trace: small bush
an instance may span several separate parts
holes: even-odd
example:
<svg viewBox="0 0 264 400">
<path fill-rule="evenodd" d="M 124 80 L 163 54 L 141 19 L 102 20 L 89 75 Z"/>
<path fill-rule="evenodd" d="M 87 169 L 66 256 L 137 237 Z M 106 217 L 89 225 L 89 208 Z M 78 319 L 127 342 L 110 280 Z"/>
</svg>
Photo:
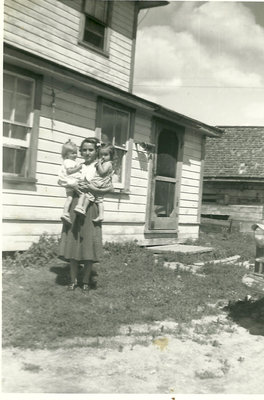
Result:
<svg viewBox="0 0 264 400">
<path fill-rule="evenodd" d="M 45 265 L 45 264 L 58 256 L 58 246 L 59 242 L 57 237 L 47 235 L 49 234 L 44 233 L 40 237 L 38 242 L 32 244 L 29 249 L 23 252 L 17 252 L 12 256 L 8 256 L 3 259 L 3 266 L 7 268 L 10 267 L 20 267 L 24 268 L 32 266 L 41 266 Z"/>
</svg>

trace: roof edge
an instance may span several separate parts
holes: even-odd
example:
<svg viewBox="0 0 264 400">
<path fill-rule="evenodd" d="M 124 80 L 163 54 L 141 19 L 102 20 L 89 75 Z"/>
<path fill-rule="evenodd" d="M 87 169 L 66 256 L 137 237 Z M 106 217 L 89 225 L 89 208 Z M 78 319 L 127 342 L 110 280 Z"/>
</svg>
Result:
<svg viewBox="0 0 264 400">
<path fill-rule="evenodd" d="M 179 113 L 173 110 L 168 109 L 160 105 L 153 103 L 156 107 L 155 110 L 158 115 L 166 117 L 170 117 L 175 120 L 179 123 L 181 122 L 189 126 L 194 128 L 198 128 L 198 133 L 202 134 L 203 135 L 214 137 L 221 137 L 224 132 L 224 130 L 218 127 L 215 127 L 204 123 L 200 121 Z"/>
<path fill-rule="evenodd" d="M 138 8 L 141 9 L 147 9 L 161 6 L 165 6 L 169 4 L 171 2 L 167 1 L 153 1 L 149 0 L 145 1 L 141 0 L 143 1 L 137 1 Z"/>
<path fill-rule="evenodd" d="M 224 131 L 220 128 L 211 126 L 187 116 L 166 108 L 160 105 L 128 92 L 104 82 L 54 62 L 20 48 L 4 42 L 4 51 L 3 58 L 9 63 L 13 64 L 19 61 L 21 67 L 34 69 L 36 73 L 48 74 L 61 79 L 63 75 L 64 79 L 72 80 L 81 85 L 86 85 L 92 91 L 94 91 L 100 95 L 105 96 L 120 97 L 118 98 L 122 101 L 126 100 L 132 106 L 144 109 L 155 117 L 166 119 L 176 124 L 196 129 L 198 134 L 214 137 L 221 137 Z M 24 58 L 20 58 L 22 54 Z"/>
<path fill-rule="evenodd" d="M 217 125 L 217 127 L 222 128 L 242 128 L 246 129 L 253 128 L 264 128 L 264 125 Z"/>
</svg>

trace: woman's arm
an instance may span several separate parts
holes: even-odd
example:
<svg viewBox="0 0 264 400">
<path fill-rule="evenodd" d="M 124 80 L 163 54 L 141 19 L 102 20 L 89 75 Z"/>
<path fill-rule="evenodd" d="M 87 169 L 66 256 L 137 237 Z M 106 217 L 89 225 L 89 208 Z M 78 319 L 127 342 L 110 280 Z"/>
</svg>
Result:
<svg viewBox="0 0 264 400">
<path fill-rule="evenodd" d="M 72 183 L 70 184 L 65 180 L 59 179 L 58 182 L 58 184 L 66 189 L 71 189 L 75 191 L 80 194 L 82 193 L 79 189 L 79 185 L 76 181 L 76 183 Z"/>
<path fill-rule="evenodd" d="M 87 191 L 91 192 L 96 195 L 99 194 L 105 194 L 113 191 L 114 189 L 113 185 L 112 184 L 105 188 L 100 188 L 100 189 L 96 187 L 92 184 L 87 182 L 81 181 L 78 186 L 81 191 Z"/>
</svg>

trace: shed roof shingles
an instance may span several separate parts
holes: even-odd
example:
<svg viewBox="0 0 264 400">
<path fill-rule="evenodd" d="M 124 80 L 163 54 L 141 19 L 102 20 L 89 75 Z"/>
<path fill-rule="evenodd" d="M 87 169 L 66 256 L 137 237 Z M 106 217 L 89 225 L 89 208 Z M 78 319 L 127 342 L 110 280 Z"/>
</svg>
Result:
<svg viewBox="0 0 264 400">
<path fill-rule="evenodd" d="M 224 132 L 221 138 L 206 138 L 206 148 L 205 165 L 204 178 L 209 177 L 226 178 L 230 177 L 249 178 L 264 178 L 264 127 L 221 127 L 224 128 Z"/>
</svg>

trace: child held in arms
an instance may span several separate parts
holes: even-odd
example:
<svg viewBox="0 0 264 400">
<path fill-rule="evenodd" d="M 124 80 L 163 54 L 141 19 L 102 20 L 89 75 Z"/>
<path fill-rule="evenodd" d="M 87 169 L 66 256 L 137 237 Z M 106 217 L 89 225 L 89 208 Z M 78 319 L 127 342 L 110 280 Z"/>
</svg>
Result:
<svg viewBox="0 0 264 400">
<path fill-rule="evenodd" d="M 114 173 L 113 165 L 113 161 L 115 152 L 114 147 L 110 144 L 102 143 L 99 150 L 99 158 L 95 165 L 96 171 L 94 177 L 85 176 L 85 181 L 93 188 L 96 194 L 96 189 L 105 189 L 109 188 L 111 191 L 112 185 L 112 177 Z M 98 206 L 98 217 L 92 220 L 95 222 L 99 222 L 103 221 L 104 217 L 103 196 L 98 196 L 90 192 L 86 192 L 84 196 L 80 196 L 78 203 L 74 210 L 77 214 L 85 215 L 88 206 L 90 202 L 95 202 Z"/>
<path fill-rule="evenodd" d="M 76 163 L 77 153 L 77 145 L 70 140 L 63 144 L 61 154 L 63 162 L 59 171 L 58 178 L 58 184 L 66 188 L 66 194 L 67 198 L 64 206 L 63 213 L 61 217 L 62 221 L 71 224 L 69 209 L 73 199 L 74 194 L 76 193 L 81 196 L 86 195 L 78 189 L 78 183 L 82 180 L 82 176 L 81 171 L 83 163 Z"/>
</svg>

